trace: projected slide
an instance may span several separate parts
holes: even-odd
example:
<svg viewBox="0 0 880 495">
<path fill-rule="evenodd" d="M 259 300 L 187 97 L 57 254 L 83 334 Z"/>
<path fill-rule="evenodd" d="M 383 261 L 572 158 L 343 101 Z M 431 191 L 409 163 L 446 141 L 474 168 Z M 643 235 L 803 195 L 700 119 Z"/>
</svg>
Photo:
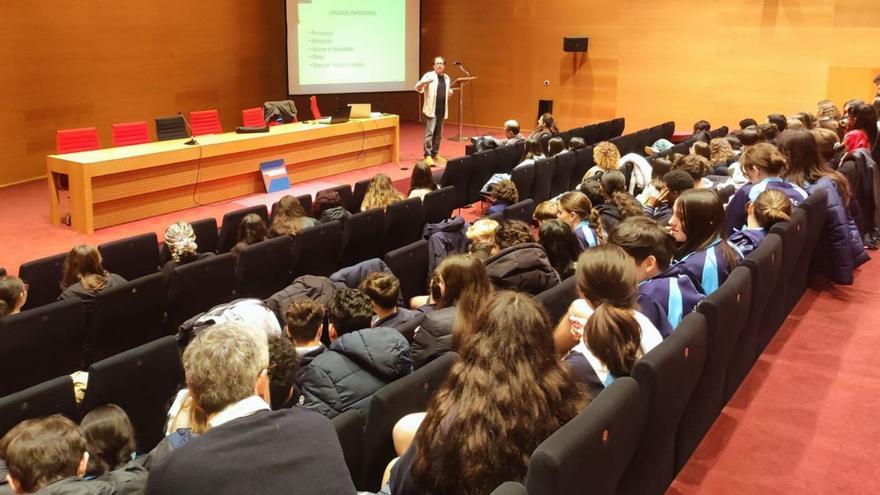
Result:
<svg viewBox="0 0 880 495">
<path fill-rule="evenodd" d="M 290 94 L 411 90 L 418 78 L 418 60 L 419 2 L 415 0 L 287 0 L 288 90 Z"/>
</svg>

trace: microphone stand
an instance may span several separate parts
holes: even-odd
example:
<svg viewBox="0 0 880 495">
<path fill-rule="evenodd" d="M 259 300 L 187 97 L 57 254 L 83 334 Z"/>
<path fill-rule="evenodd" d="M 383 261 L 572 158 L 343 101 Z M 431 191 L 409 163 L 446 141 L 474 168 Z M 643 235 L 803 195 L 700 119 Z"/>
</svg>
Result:
<svg viewBox="0 0 880 495">
<path fill-rule="evenodd" d="M 195 139 L 193 135 L 192 127 L 191 126 L 185 117 L 182 112 L 178 112 L 178 115 L 181 117 L 189 131 L 191 136 L 190 140 L 183 143 L 185 145 L 197 145 L 198 143 Z"/>
<path fill-rule="evenodd" d="M 470 72 L 465 68 L 461 62 L 457 61 L 453 63 L 467 76 L 467 79 L 462 81 L 459 87 L 459 93 L 458 118 L 459 122 L 458 127 L 458 136 L 452 139 L 461 142 L 467 142 L 468 138 L 463 135 L 463 109 L 464 89 L 464 85 L 476 78 L 472 76 Z"/>
</svg>

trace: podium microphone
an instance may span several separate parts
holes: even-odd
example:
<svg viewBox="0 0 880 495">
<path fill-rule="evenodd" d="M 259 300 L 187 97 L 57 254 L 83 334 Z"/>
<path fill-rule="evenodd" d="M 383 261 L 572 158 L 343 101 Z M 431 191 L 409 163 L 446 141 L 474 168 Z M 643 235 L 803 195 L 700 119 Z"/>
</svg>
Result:
<svg viewBox="0 0 880 495">
<path fill-rule="evenodd" d="M 178 112 L 178 115 L 181 117 L 190 133 L 191 138 L 190 140 L 183 143 L 185 145 L 197 145 L 198 143 L 195 139 L 193 135 L 192 128 L 191 126 L 185 117 L 182 112 Z"/>
<path fill-rule="evenodd" d="M 471 76 L 471 75 L 467 69 L 463 66 L 462 62 L 458 61 L 454 61 L 453 64 L 457 66 L 461 70 L 469 77 Z"/>
</svg>

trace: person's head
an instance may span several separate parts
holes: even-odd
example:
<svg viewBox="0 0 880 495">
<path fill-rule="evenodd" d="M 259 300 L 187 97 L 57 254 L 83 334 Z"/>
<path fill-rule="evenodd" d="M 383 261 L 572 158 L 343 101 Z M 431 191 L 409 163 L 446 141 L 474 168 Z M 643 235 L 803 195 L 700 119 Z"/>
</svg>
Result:
<svg viewBox="0 0 880 495">
<path fill-rule="evenodd" d="M 478 241 L 476 242 L 471 242 L 468 246 L 467 253 L 472 256 L 484 262 L 491 257 L 496 248 L 494 241 Z"/>
<path fill-rule="evenodd" d="M 436 56 L 433 60 L 433 70 L 439 75 L 444 73 L 445 67 L 445 61 L 444 57 L 440 56 Z"/>
<path fill-rule="evenodd" d="M 430 166 L 423 161 L 417 161 L 413 168 L 410 184 L 410 190 L 423 189 L 436 190 L 437 188 Z"/>
<path fill-rule="evenodd" d="M 291 195 L 285 195 L 274 206 L 272 218 L 272 230 L 275 235 L 293 235 L 303 228 L 304 224 L 303 219 L 307 217 L 307 213 L 300 203 L 297 198 Z"/>
<path fill-rule="evenodd" d="M 744 129 L 750 126 L 757 125 L 757 121 L 754 119 L 750 118 L 747 118 L 740 120 L 739 125 L 740 129 Z"/>
<path fill-rule="evenodd" d="M 668 172 L 663 176 L 662 180 L 669 192 L 669 201 L 673 201 L 677 196 L 683 192 L 694 188 L 694 179 L 688 172 L 682 169 L 675 169 Z"/>
<path fill-rule="evenodd" d="M 785 130 L 787 126 L 787 119 L 784 115 L 776 113 L 767 115 L 767 122 L 773 124 L 777 129 L 777 133 Z"/>
<path fill-rule="evenodd" d="M 620 153 L 617 147 L 613 143 L 606 141 L 595 144 L 593 151 L 593 156 L 595 164 L 601 169 L 606 171 L 618 169 L 619 167 Z"/>
<path fill-rule="evenodd" d="M 268 237 L 268 229 L 265 222 L 260 215 L 253 213 L 244 216 L 239 224 L 237 241 L 249 245 L 254 244 L 264 240 Z"/>
<path fill-rule="evenodd" d="M 519 220 L 505 220 L 500 223 L 499 227 L 495 232 L 495 243 L 499 251 L 507 248 L 526 243 L 534 242 L 529 226 L 526 223 Z"/>
<path fill-rule="evenodd" d="M 132 459 L 132 455 L 136 452 L 135 434 L 134 429 L 128 416 L 123 409 L 114 404 L 108 404 L 95 408 L 84 416 L 80 423 L 80 427 L 86 439 L 87 449 L 90 455 L 86 474 L 93 476 L 99 476 L 123 466 Z"/>
<path fill-rule="evenodd" d="M 780 131 L 778 130 L 778 126 L 773 123 L 769 122 L 760 125 L 759 128 L 764 139 L 769 142 L 773 142 Z M 788 124 L 786 120 L 786 128 Z"/>
<path fill-rule="evenodd" d="M 697 141 L 690 147 L 690 154 L 697 155 L 705 158 L 709 161 L 711 158 L 711 152 L 709 143 L 702 141 Z"/>
<path fill-rule="evenodd" d="M 539 230 L 539 243 L 543 246 L 551 265 L 562 279 L 566 278 L 574 273 L 574 265 L 581 250 L 576 236 L 570 226 L 560 220 L 554 219 L 542 223 Z"/>
<path fill-rule="evenodd" d="M 865 101 L 861 99 L 857 98 L 853 98 L 846 101 L 843 106 L 843 112 L 844 116 L 848 115 L 851 107 L 865 103 Z"/>
<path fill-rule="evenodd" d="M 839 140 L 839 134 L 841 130 L 840 124 L 839 120 L 824 117 L 817 120 L 817 126 L 814 130 L 820 129 L 824 130 L 828 130 L 832 132 L 837 135 Z"/>
<path fill-rule="evenodd" d="M 693 133 L 705 132 L 709 132 L 711 129 L 711 125 L 708 121 L 704 120 L 699 120 L 693 124 Z"/>
<path fill-rule="evenodd" d="M 815 118 L 810 113 L 806 112 L 799 112 L 794 114 L 789 117 L 789 121 L 793 119 L 800 121 L 804 129 L 811 130 L 815 125 Z"/>
<path fill-rule="evenodd" d="M 334 190 L 322 190 L 317 193 L 312 205 L 312 216 L 316 218 L 320 217 L 323 212 L 330 209 L 342 206 L 342 200 L 340 194 Z"/>
<path fill-rule="evenodd" d="M 364 211 L 375 208 L 385 208 L 392 203 L 404 199 L 402 194 L 395 189 L 389 176 L 381 173 L 375 176 L 370 183 L 361 206 L 361 210 Z"/>
<path fill-rule="evenodd" d="M 820 126 L 810 131 L 812 133 L 817 145 L 821 157 L 826 163 L 830 163 L 833 158 L 835 153 L 835 149 L 839 142 L 839 137 L 835 131 L 830 129 L 824 128 Z"/>
<path fill-rule="evenodd" d="M 412 473 L 415 484 L 425 493 L 486 494 L 506 480 L 525 478 L 528 457 L 542 441 L 579 412 L 586 401 L 583 393 L 554 352 L 551 322 L 539 304 L 526 294 L 504 291 L 496 294 L 478 309 L 458 350 L 461 357 L 451 370 L 427 408 L 427 414 L 415 437 L 416 455 L 413 461 Z"/>
<path fill-rule="evenodd" d="M 727 142 L 733 151 L 737 151 L 742 149 L 743 145 L 740 139 L 742 132 L 737 132 L 737 134 L 731 133 L 724 137 Z"/>
<path fill-rule="evenodd" d="M 786 130 L 801 130 L 808 129 L 801 120 L 794 118 L 789 118 L 787 124 Z"/>
<path fill-rule="evenodd" d="M 733 157 L 734 153 L 729 141 L 724 138 L 715 138 L 710 141 L 709 146 L 710 155 L 709 158 L 711 164 L 721 164 L 726 165 L 728 161 Z"/>
<path fill-rule="evenodd" d="M 586 146 L 585 140 L 583 138 L 575 136 L 577 137 L 572 137 L 569 141 L 568 145 L 568 149 L 573 151 L 582 148 Z"/>
<path fill-rule="evenodd" d="M 643 208 L 633 196 L 628 191 L 625 177 L 621 171 L 611 171 L 603 174 L 600 180 L 601 185 L 606 199 L 605 202 L 611 204 L 617 208 L 621 218 L 626 218 L 632 216 L 640 216 L 644 215 Z"/>
<path fill-rule="evenodd" d="M 614 377 L 629 376 L 638 357 L 641 339 L 641 328 L 634 315 L 638 293 L 636 268 L 632 260 L 622 248 L 612 244 L 606 244 L 584 251 L 579 257 L 576 270 L 576 284 L 578 295 L 586 300 L 595 311 L 588 319 L 584 328 L 583 341 L 600 361 L 605 364 Z"/>
<path fill-rule="evenodd" d="M 749 204 L 748 211 L 750 215 L 753 215 L 756 222 L 761 228 L 768 232 L 775 223 L 789 220 L 792 210 L 792 203 L 790 198 L 783 192 L 777 189 L 768 189 L 761 193 L 754 201 Z"/>
<path fill-rule="evenodd" d="M 102 260 L 98 250 L 91 246 L 87 245 L 78 245 L 70 250 L 63 264 L 61 286 L 63 289 L 80 282 L 88 290 L 100 290 L 105 285 L 108 274 L 102 265 Z"/>
<path fill-rule="evenodd" d="M 572 191 L 561 195 L 558 200 L 559 206 L 559 211 L 558 218 L 567 224 L 573 229 L 577 228 L 580 223 L 585 220 L 591 220 L 596 216 L 590 199 L 583 193 L 576 191 Z"/>
<path fill-rule="evenodd" d="M 537 205 L 533 213 L 533 220 L 540 226 L 545 221 L 558 218 L 558 203 L 554 200 L 542 201 Z"/>
<path fill-rule="evenodd" d="M 512 180 L 504 179 L 495 184 L 491 193 L 496 202 L 511 204 L 518 202 L 519 200 L 518 192 L 516 186 Z"/>
<path fill-rule="evenodd" d="M 716 192 L 709 189 L 692 189 L 682 193 L 674 202 L 673 215 L 669 222 L 669 232 L 677 243 L 677 255 L 682 256 L 692 252 L 706 249 L 718 238 L 723 237 L 723 230 L 725 219 L 724 208 Z M 730 249 L 726 243 L 722 241 L 722 246 Z"/>
<path fill-rule="evenodd" d="M 874 98 L 872 102 L 872 106 L 874 109 L 876 116 L 877 114 L 879 119 L 880 117 L 880 94 L 878 94 L 878 96 Z"/>
<path fill-rule="evenodd" d="M 531 159 L 544 156 L 544 150 L 541 142 L 537 139 L 532 138 L 528 139 L 524 142 L 524 152 L 523 159 Z"/>
<path fill-rule="evenodd" d="M 553 156 L 565 150 L 565 144 L 564 140 L 560 137 L 556 136 L 548 140 L 548 155 Z"/>
<path fill-rule="evenodd" d="M 784 155 L 773 145 L 766 143 L 759 143 L 746 149 L 740 156 L 739 161 L 742 167 L 744 173 L 752 183 L 756 183 L 768 177 L 779 177 L 784 176 L 789 166 L 788 161 Z"/>
<path fill-rule="evenodd" d="M 840 109 L 830 100 L 822 100 L 817 103 L 816 119 L 821 120 L 825 118 L 835 120 L 840 120 L 842 116 Z"/>
<path fill-rule="evenodd" d="M 398 278 L 392 274 L 387 272 L 374 272 L 367 276 L 360 284 L 359 289 L 368 296 L 374 306 L 382 310 L 393 310 L 397 305 L 400 294 L 400 284 Z"/>
<path fill-rule="evenodd" d="M 2 276 L 0 279 L 0 317 L 18 313 L 27 301 L 27 285 L 22 282 L 18 277 L 10 276 Z"/>
<path fill-rule="evenodd" d="M 545 112 L 539 117 L 538 121 L 538 125 L 550 130 L 556 133 L 556 126 L 554 118 L 551 113 Z"/>
<path fill-rule="evenodd" d="M 652 180 L 662 179 L 663 176 L 672 169 L 672 162 L 668 159 L 664 157 L 650 159 L 652 167 Z"/>
<path fill-rule="evenodd" d="M 469 226 L 466 232 L 466 236 L 469 242 L 494 242 L 495 231 L 499 228 L 499 224 L 497 221 L 490 218 L 482 218 L 477 220 Z"/>
<path fill-rule="evenodd" d="M 295 345 L 288 339 L 280 335 L 276 335 L 268 337 L 269 365 L 268 369 L 271 403 L 272 410 L 281 409 L 294 393 L 296 385 L 296 378 L 298 367 L 298 359 Z"/>
<path fill-rule="evenodd" d="M 790 130 L 782 133 L 777 141 L 778 149 L 787 159 L 790 168 L 786 171 L 785 178 L 796 184 L 802 184 L 806 182 L 814 183 L 823 177 L 828 177 L 834 181 L 841 196 L 844 200 L 844 204 L 848 204 L 850 196 L 850 189 L 848 181 L 844 176 L 830 167 L 821 157 L 816 139 L 811 131 L 801 130 Z"/>
<path fill-rule="evenodd" d="M 269 359 L 267 339 L 265 332 L 244 323 L 231 321 L 214 325 L 200 332 L 184 350 L 182 360 L 185 373 L 187 386 L 196 406 L 203 412 L 208 419 L 233 404 L 256 394 L 270 404 L 268 373 Z"/>
<path fill-rule="evenodd" d="M 515 137 L 520 134 L 520 126 L 517 120 L 510 119 L 510 120 L 505 121 L 504 125 L 506 138 L 510 139 Z"/>
<path fill-rule="evenodd" d="M 596 207 L 605 203 L 606 199 L 605 195 L 605 191 L 600 180 L 593 176 L 594 177 L 585 178 L 577 189 L 587 196 L 593 206 Z"/>
<path fill-rule="evenodd" d="M 675 243 L 673 238 L 655 221 L 646 217 L 631 217 L 624 220 L 612 229 L 609 235 L 608 242 L 622 248 L 635 261 L 638 280 L 643 280 L 664 271 L 669 267 L 675 251 Z"/>
<path fill-rule="evenodd" d="M 325 308 L 319 303 L 311 299 L 303 299 L 290 302 L 284 312 L 285 328 L 285 332 L 293 341 L 297 345 L 305 345 L 320 341 L 325 313 Z"/>
<path fill-rule="evenodd" d="M 456 254 L 445 257 L 435 270 L 437 288 L 440 296 L 436 301 L 437 309 L 455 306 L 464 306 L 465 310 L 475 309 L 488 295 L 491 291 L 491 283 L 482 261 L 472 256 L 460 254 Z"/>
<path fill-rule="evenodd" d="M 688 154 L 675 161 L 674 166 L 675 169 L 683 170 L 691 176 L 695 187 L 699 184 L 701 179 L 707 176 L 711 171 L 711 165 L 708 159 L 704 156 L 693 154 Z"/>
<path fill-rule="evenodd" d="M 877 115 L 873 107 L 865 103 L 858 103 L 850 106 L 847 110 L 847 130 L 859 130 L 864 131 L 867 135 L 871 146 L 876 141 L 877 133 Z"/>
<path fill-rule="evenodd" d="M 72 420 L 57 414 L 48 417 L 23 421 L 10 430 L 0 441 L 0 458 L 4 459 L 8 473 L 7 478 L 13 491 L 17 493 L 33 493 L 54 482 L 66 478 L 85 475 L 89 456 L 85 438 L 79 427 Z"/>
<path fill-rule="evenodd" d="M 371 299 L 361 291 L 357 289 L 344 288 L 336 291 L 330 300 L 327 308 L 330 340 L 334 340 L 343 335 L 370 327 L 373 314 Z"/>
<path fill-rule="evenodd" d="M 183 259 L 193 256 L 197 253 L 198 246 L 196 242 L 196 237 L 191 225 L 187 222 L 179 221 L 172 224 L 166 229 L 164 237 L 165 244 L 168 248 L 174 261 L 179 262 Z"/>
<path fill-rule="evenodd" d="M 763 133 L 761 132 L 759 127 L 755 126 L 756 127 L 750 127 L 743 131 L 739 138 L 742 145 L 744 147 L 752 146 L 760 142 L 764 141 Z"/>
</svg>

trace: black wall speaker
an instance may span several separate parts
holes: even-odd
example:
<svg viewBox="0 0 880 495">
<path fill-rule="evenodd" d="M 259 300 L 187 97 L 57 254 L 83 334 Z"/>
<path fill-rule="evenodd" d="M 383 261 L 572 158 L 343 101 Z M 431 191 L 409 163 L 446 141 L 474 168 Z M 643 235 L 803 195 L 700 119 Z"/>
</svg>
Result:
<svg viewBox="0 0 880 495">
<path fill-rule="evenodd" d="M 566 52 L 586 52 L 588 48 L 588 37 L 564 37 L 563 50 Z"/>
</svg>

